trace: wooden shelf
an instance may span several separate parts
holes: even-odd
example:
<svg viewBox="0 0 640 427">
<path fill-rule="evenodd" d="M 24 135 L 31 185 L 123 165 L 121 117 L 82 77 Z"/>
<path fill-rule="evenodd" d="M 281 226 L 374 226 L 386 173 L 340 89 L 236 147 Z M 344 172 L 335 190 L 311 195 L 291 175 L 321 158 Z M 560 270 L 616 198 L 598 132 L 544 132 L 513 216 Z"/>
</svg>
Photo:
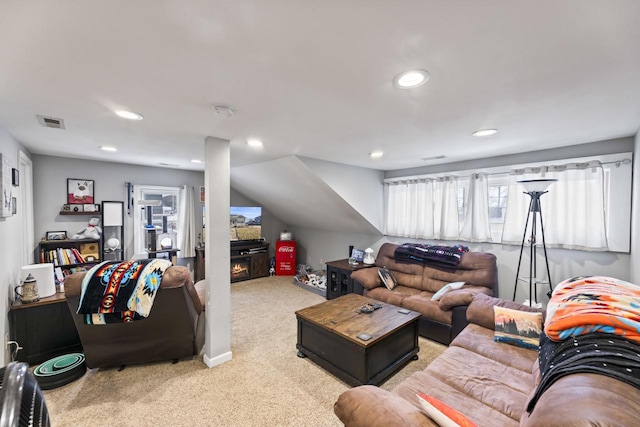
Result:
<svg viewBox="0 0 640 427">
<path fill-rule="evenodd" d="M 96 215 L 101 215 L 101 211 L 87 212 L 82 212 L 64 211 L 60 211 L 59 213 L 60 215 L 71 216 L 77 216 Z"/>
</svg>

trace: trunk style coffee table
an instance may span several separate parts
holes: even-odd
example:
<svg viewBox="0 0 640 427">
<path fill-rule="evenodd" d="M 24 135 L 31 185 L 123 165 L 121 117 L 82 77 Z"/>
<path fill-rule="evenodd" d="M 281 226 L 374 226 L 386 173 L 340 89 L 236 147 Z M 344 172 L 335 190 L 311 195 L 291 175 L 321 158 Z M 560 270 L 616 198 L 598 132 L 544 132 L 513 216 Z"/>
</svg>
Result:
<svg viewBox="0 0 640 427">
<path fill-rule="evenodd" d="M 355 294 L 348 294 L 295 312 L 298 325 L 297 341 L 298 357 L 308 357 L 317 364 L 349 384 L 354 386 L 366 384 L 375 385 L 380 384 L 412 359 L 417 359 L 418 348 L 418 323 L 419 313 Z M 360 313 L 360 307 L 368 303 L 375 303 L 383 306 L 370 313 Z"/>
</svg>

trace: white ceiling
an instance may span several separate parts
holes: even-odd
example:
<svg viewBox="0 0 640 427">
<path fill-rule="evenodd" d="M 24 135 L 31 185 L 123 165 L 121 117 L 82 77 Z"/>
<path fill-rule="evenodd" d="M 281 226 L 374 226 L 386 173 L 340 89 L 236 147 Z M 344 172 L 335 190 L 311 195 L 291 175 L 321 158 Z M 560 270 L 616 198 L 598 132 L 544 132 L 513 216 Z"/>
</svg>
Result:
<svg viewBox="0 0 640 427">
<path fill-rule="evenodd" d="M 640 122 L 640 0 L 549 0 L 527 1 L 501 0 L 414 1 L 360 0 L 179 0 L 44 1 L 4 0 L 0 4 L 0 124 L 34 153 L 152 165 L 167 163 L 194 170 L 204 168 L 189 161 L 203 156 L 204 138 L 209 135 L 231 140 L 231 160 L 234 167 L 283 157 L 293 154 L 382 170 L 397 169 L 577 144 L 635 134 Z M 395 89 L 391 81 L 399 72 L 422 67 L 432 74 L 428 83 L 414 90 Z M 47 129 L 38 124 L 36 113 L 65 119 L 66 130 Z M 233 105 L 237 113 L 229 120 L 215 115 L 210 107 L 218 102 Z M 118 107 L 145 115 L 141 122 L 122 120 L 111 112 Z M 479 128 L 499 128 L 496 136 L 478 140 L 470 134 Z M 265 149 L 256 152 L 245 145 L 248 137 L 262 138 Z M 98 149 L 102 145 L 115 145 L 119 151 L 111 155 Z M 385 152 L 383 159 L 371 160 L 367 154 L 377 149 Z M 446 159 L 424 162 L 421 158 L 445 154 Z"/>
</svg>

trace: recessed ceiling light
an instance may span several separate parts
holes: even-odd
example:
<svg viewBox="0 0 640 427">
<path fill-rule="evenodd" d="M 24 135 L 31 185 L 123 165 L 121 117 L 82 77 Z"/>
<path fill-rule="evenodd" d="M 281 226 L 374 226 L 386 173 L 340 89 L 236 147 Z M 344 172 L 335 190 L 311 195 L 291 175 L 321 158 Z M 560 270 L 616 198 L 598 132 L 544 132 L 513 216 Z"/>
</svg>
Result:
<svg viewBox="0 0 640 427">
<path fill-rule="evenodd" d="M 197 159 L 192 159 L 191 161 L 192 163 L 201 164 L 202 162 L 201 160 Z"/>
<path fill-rule="evenodd" d="M 484 130 L 480 130 L 473 132 L 473 136 L 479 137 L 490 136 L 495 134 L 499 131 L 496 129 L 482 129 Z"/>
<path fill-rule="evenodd" d="M 394 78 L 393 82 L 396 87 L 404 89 L 413 88 L 417 87 L 425 83 L 430 77 L 429 73 L 425 70 L 418 69 L 404 72 L 398 75 Z"/>
<path fill-rule="evenodd" d="M 105 151 L 112 152 L 116 152 L 117 150 L 117 148 L 116 147 L 108 146 L 100 146 L 99 148 Z"/>
<path fill-rule="evenodd" d="M 381 151 L 374 151 L 369 154 L 371 158 L 379 158 L 383 156 L 383 152 Z"/>
<path fill-rule="evenodd" d="M 131 120 L 142 120 L 143 116 L 137 113 L 124 110 L 117 110 L 113 112 L 120 117 L 123 118 Z"/>
<path fill-rule="evenodd" d="M 253 138 L 247 140 L 247 144 L 251 147 L 256 148 L 262 148 L 263 146 L 263 144 L 261 140 Z"/>
</svg>

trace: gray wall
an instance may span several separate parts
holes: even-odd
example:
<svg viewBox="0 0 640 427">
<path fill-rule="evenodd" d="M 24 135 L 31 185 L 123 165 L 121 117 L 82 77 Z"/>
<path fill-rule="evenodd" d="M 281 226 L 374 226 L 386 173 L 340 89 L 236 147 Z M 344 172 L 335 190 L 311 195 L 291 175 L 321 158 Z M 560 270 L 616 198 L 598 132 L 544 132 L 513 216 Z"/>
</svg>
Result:
<svg viewBox="0 0 640 427">
<path fill-rule="evenodd" d="M 8 318 L 9 304 L 14 298 L 14 289 L 19 281 L 20 268 L 23 266 L 22 259 L 23 244 L 22 213 L 19 209 L 16 215 L 8 217 L 0 217 L 0 259 L 0 296 L 0 313 L 4 313 L 0 318 L 0 328 L 3 343 L 9 331 Z M 4 158 L 10 160 L 13 168 L 19 169 L 18 156 L 19 150 L 30 156 L 29 152 L 0 125 L 0 152 Z M 11 360 L 5 348 L 3 352 L 3 366 Z M 19 187 L 12 187 L 12 196 L 20 199 Z"/>
<path fill-rule="evenodd" d="M 307 166 L 333 190 L 379 231 L 383 229 L 383 171 L 352 166 L 303 157 L 299 158 Z M 309 265 L 314 269 L 321 270 L 326 269 L 325 262 L 347 258 L 349 254 L 349 245 L 361 249 L 374 246 L 383 236 L 381 231 L 375 234 L 340 232 L 333 231 L 329 222 L 327 228 L 317 229 L 297 226 L 292 228 L 293 237 L 297 242 L 297 262 Z M 307 209 L 330 210 L 331 206 L 295 206 L 300 215 L 304 215 Z"/>
<path fill-rule="evenodd" d="M 133 214 L 127 215 L 126 191 L 125 183 L 165 186 L 176 186 L 189 185 L 195 187 L 197 194 L 200 186 L 204 185 L 204 172 L 154 167 L 140 166 L 102 161 L 92 161 L 41 155 L 34 155 L 34 205 L 35 235 L 34 249 L 47 231 L 65 231 L 70 236 L 85 227 L 90 216 L 63 216 L 59 213 L 66 199 L 67 178 L 90 179 L 94 180 L 94 192 L 96 203 L 106 200 L 125 202 L 125 240 L 124 245 L 126 258 L 133 255 Z M 197 231 L 202 229 L 202 204 L 196 196 L 195 204 Z"/>
<path fill-rule="evenodd" d="M 379 170 L 352 166 L 304 157 L 298 157 L 340 196 L 345 200 L 376 228 L 381 231 L 383 230 L 383 185 L 384 173 Z"/>
</svg>

